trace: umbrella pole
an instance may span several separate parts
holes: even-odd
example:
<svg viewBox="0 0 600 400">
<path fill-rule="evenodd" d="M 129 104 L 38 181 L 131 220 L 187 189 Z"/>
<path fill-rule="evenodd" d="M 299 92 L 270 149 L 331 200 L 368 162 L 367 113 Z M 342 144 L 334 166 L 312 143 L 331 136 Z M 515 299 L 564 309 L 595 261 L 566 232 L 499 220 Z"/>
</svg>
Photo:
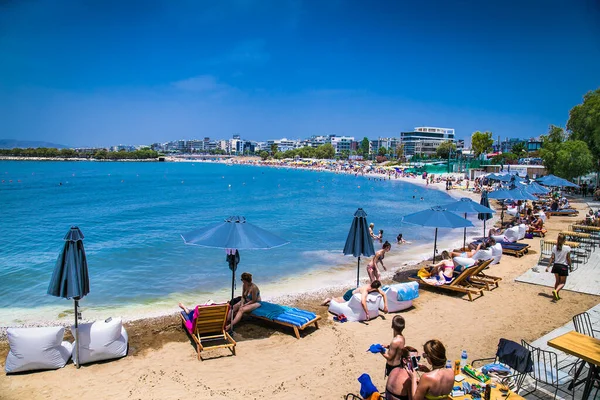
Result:
<svg viewBox="0 0 600 400">
<path fill-rule="evenodd" d="M 483 229 L 483 238 L 485 242 L 486 236 L 486 220 L 484 216 Z"/>
<path fill-rule="evenodd" d="M 231 315 L 230 326 L 230 330 L 233 334 L 233 321 L 234 317 L 233 308 L 233 301 L 235 293 L 235 272 L 237 267 L 237 263 L 234 255 L 232 274 L 231 298 Z"/>
<path fill-rule="evenodd" d="M 437 243 L 437 236 L 438 228 L 436 227 L 435 231 L 434 244 L 433 259 L 433 263 L 435 263 L 435 259 Z"/>
<path fill-rule="evenodd" d="M 463 249 L 466 249 L 466 226 L 464 229 Z M 465 213 L 465 219 L 467 219 L 467 213 Z"/>
<path fill-rule="evenodd" d="M 356 286 L 359 287 L 359 282 L 360 266 L 360 256 L 358 256 L 357 274 L 357 282 Z"/>
<path fill-rule="evenodd" d="M 78 329 L 78 299 L 74 299 L 75 324 L 75 336 L 74 334 L 76 346 L 75 347 L 75 359 L 77 360 L 75 363 L 76 368 L 80 368 L 79 355 L 79 350 Z"/>
</svg>

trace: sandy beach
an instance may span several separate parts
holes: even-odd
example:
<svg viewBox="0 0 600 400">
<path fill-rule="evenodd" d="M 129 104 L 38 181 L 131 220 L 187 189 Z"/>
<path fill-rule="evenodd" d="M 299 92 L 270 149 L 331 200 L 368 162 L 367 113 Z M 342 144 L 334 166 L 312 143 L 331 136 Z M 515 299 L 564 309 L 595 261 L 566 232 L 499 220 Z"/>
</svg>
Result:
<svg viewBox="0 0 600 400">
<path fill-rule="evenodd" d="M 334 323 L 326 307 L 318 306 L 324 295 L 342 295 L 327 287 L 298 297 L 280 298 L 280 301 L 313 311 L 322 316 L 320 329 L 307 328 L 298 341 L 287 328 L 251 320 L 242 322 L 236 330 L 237 356 L 233 357 L 225 350 L 214 350 L 206 353 L 207 360 L 198 362 L 193 345 L 182 327 L 174 303 L 172 315 L 129 322 L 125 325 L 129 333 L 130 355 L 124 359 L 82 366 L 78 371 L 71 363 L 59 370 L 0 377 L 0 399 L 73 399 L 88 396 L 106 398 L 141 399 L 181 399 L 191 397 L 225 399 L 257 399 L 275 395 L 279 398 L 288 399 L 301 397 L 338 399 L 350 392 L 358 393 L 357 377 L 364 373 L 370 374 L 379 390 L 385 389 L 384 368 L 385 360 L 380 356 L 365 352 L 372 343 L 390 343 L 392 332 L 390 327 L 393 314 L 385 314 L 367 323 Z M 438 338 L 446 345 L 449 359 L 458 359 L 462 349 L 466 349 L 470 359 L 492 356 L 501 337 L 517 341 L 535 339 L 570 320 L 572 316 L 597 304 L 600 299 L 596 296 L 564 291 L 561 302 L 553 302 L 549 288 L 514 282 L 515 278 L 536 264 L 539 253 L 540 239 L 523 240 L 532 246 L 528 254 L 520 258 L 505 256 L 490 272 L 503 278 L 500 287 L 469 303 L 466 297 L 422 289 L 412 308 L 401 313 L 406 320 L 406 344 L 419 348 L 427 339 Z M 386 264 L 393 269 L 385 283 L 402 282 L 420 266 L 407 266 L 400 253 L 386 257 Z M 547 221 L 548 237 L 552 238 L 574 221 L 568 218 L 554 217 Z M 471 196 L 478 202 L 479 195 L 453 189 L 449 194 L 457 198 Z M 9 345 L 0 342 L 0 357 L 3 367 Z M 415 184 L 426 185 L 423 179 L 401 178 Z M 574 202 L 575 208 L 585 212 L 586 204 Z M 445 185 L 439 182 L 435 188 L 444 190 Z"/>
</svg>

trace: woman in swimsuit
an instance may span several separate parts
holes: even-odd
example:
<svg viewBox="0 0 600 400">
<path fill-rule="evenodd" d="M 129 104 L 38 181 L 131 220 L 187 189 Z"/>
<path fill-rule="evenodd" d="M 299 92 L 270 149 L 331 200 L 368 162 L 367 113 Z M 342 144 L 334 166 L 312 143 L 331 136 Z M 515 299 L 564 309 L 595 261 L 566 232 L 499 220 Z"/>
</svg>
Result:
<svg viewBox="0 0 600 400">
<path fill-rule="evenodd" d="M 377 265 L 379 262 L 386 272 L 387 270 L 383 263 L 383 260 L 385 256 L 385 253 L 389 252 L 391 248 L 391 245 L 387 240 L 383 245 L 382 249 L 378 250 L 375 254 L 372 260 L 368 263 L 367 267 L 367 271 L 371 282 L 376 280 L 380 280 L 380 275 Z"/>
<path fill-rule="evenodd" d="M 249 313 L 261 306 L 261 302 L 260 291 L 257 285 L 252 282 L 252 274 L 245 272 L 240 276 L 243 283 L 243 290 L 240 302 L 236 303 L 231 310 L 234 316 L 232 323 L 226 327 L 227 332 L 236 324 L 240 321 L 244 314 Z M 231 320 L 231 313 L 227 319 Z"/>
<path fill-rule="evenodd" d="M 448 282 L 452 281 L 453 277 L 453 272 L 455 268 L 455 265 L 451 258 L 449 252 L 444 250 L 442 253 L 442 260 L 431 267 L 433 267 L 432 272 L 432 276 L 438 276 L 438 280 L 448 283 Z"/>
<path fill-rule="evenodd" d="M 400 350 L 401 361 L 400 368 L 395 368 L 390 373 L 386 385 L 386 400 L 410 400 L 412 394 L 411 389 L 411 379 L 405 369 L 407 367 L 412 366 L 410 359 L 414 356 L 418 360 L 419 358 L 417 349 L 407 346 Z"/>
<path fill-rule="evenodd" d="M 445 368 L 446 360 L 446 352 L 445 348 L 441 342 L 434 339 L 426 342 L 423 347 L 424 351 L 423 356 L 432 366 L 431 370 L 423 365 L 419 365 L 419 370 L 428 371 L 422 375 L 419 382 L 417 374 L 408 368 L 404 368 L 410 377 L 411 381 L 412 400 L 441 400 L 450 399 L 450 394 L 454 385 L 454 371 L 450 368 Z"/>
</svg>

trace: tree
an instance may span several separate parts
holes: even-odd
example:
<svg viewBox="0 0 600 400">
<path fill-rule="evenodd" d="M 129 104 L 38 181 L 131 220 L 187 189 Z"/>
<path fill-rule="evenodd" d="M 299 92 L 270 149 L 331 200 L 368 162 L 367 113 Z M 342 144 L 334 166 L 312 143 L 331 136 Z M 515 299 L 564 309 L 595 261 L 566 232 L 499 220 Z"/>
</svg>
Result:
<svg viewBox="0 0 600 400">
<path fill-rule="evenodd" d="M 591 153 L 586 142 L 579 140 L 568 140 L 559 145 L 560 147 L 556 157 L 556 164 L 555 168 L 557 175 L 569 180 L 586 174 L 593 170 L 594 166 L 592 151 Z"/>
<path fill-rule="evenodd" d="M 543 164 L 550 174 L 557 174 L 556 168 L 557 162 L 557 155 L 563 142 L 565 141 L 566 135 L 563 128 L 553 125 L 549 125 L 549 130 L 547 135 L 542 135 L 542 147 L 540 150 L 540 156 L 542 159 Z"/>
<path fill-rule="evenodd" d="M 278 152 L 275 152 L 273 157 L 278 160 L 280 160 L 284 158 L 284 153 L 280 151 L 276 151 Z"/>
<path fill-rule="evenodd" d="M 454 143 L 450 140 L 449 140 L 440 144 L 437 149 L 436 152 L 437 157 L 444 159 L 447 159 L 451 153 L 456 151 L 456 144 Z"/>
<path fill-rule="evenodd" d="M 487 131 L 483 133 L 479 131 L 477 131 L 472 134 L 471 141 L 471 146 L 474 153 L 475 157 L 479 157 L 482 154 L 489 152 L 492 148 L 494 141 L 492 137 L 492 132 Z"/>
<path fill-rule="evenodd" d="M 382 146 L 380 147 L 379 147 L 378 151 L 378 155 L 381 156 L 385 156 L 387 153 L 387 148 L 383 146 Z"/>
<path fill-rule="evenodd" d="M 364 137 L 361 142 L 360 147 L 362 149 L 362 153 L 364 158 L 368 158 L 370 153 L 370 142 L 368 138 L 366 137 Z"/>
<path fill-rule="evenodd" d="M 512 146 L 511 151 L 516 157 L 518 159 L 523 157 L 527 154 L 527 150 L 525 142 L 517 142 Z"/>
<path fill-rule="evenodd" d="M 398 160 L 404 160 L 404 144 L 397 144 L 395 153 Z"/>
<path fill-rule="evenodd" d="M 269 157 L 269 153 L 267 151 L 263 150 L 264 151 L 260 151 L 259 155 L 263 161 L 265 160 Z"/>
<path fill-rule="evenodd" d="M 323 159 L 330 159 L 334 158 L 335 152 L 334 146 L 329 143 L 321 145 L 320 146 L 316 148 L 316 158 Z"/>
<path fill-rule="evenodd" d="M 343 150 L 342 152 L 341 150 L 340 157 L 341 159 L 346 160 L 349 158 L 350 154 L 351 153 L 347 150 Z"/>
<path fill-rule="evenodd" d="M 274 144 L 271 144 L 270 149 L 272 155 L 275 155 L 273 154 L 277 153 L 278 149 L 278 145 L 276 143 L 272 143 Z"/>
<path fill-rule="evenodd" d="M 600 87 L 594 91 L 590 91 L 584 95 L 583 103 L 575 106 L 570 110 L 569 117 L 567 124 L 567 129 L 571 134 L 571 138 L 575 140 L 581 140 L 585 142 L 596 160 L 600 159 Z M 596 170 L 600 170 L 600 164 L 595 165 Z"/>
</svg>

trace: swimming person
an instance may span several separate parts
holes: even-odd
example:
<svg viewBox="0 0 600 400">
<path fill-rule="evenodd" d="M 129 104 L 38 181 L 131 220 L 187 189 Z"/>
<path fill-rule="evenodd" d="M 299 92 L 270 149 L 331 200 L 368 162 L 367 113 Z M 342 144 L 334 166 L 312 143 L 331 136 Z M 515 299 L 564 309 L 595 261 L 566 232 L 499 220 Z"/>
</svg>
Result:
<svg viewBox="0 0 600 400">
<path fill-rule="evenodd" d="M 260 290 L 256 284 L 252 282 L 252 274 L 245 272 L 241 276 L 243 287 L 241 301 L 235 304 L 230 312 L 232 312 L 234 317 L 230 325 L 225 326 L 228 332 L 235 324 L 239 323 L 244 314 L 249 313 L 261 306 Z M 228 321 L 231 320 L 231 313 L 228 317 Z"/>
<path fill-rule="evenodd" d="M 382 249 L 377 251 L 372 259 L 367 266 L 367 271 L 371 282 L 375 281 L 380 279 L 380 274 L 377 265 L 379 262 L 386 272 L 388 270 L 383 263 L 383 260 L 385 256 L 385 253 L 389 252 L 391 248 L 391 244 L 387 241 L 383 244 Z"/>
<path fill-rule="evenodd" d="M 366 299 L 368 294 L 373 292 L 377 292 L 382 295 L 384 303 L 384 307 L 383 311 L 386 313 L 388 312 L 387 303 L 387 299 L 384 292 L 380 289 L 381 285 L 381 281 L 375 280 L 369 284 L 359 287 L 355 289 L 349 289 L 342 297 L 338 298 L 328 298 L 320 305 L 324 306 L 328 305 L 332 301 L 339 303 L 344 303 L 350 301 L 350 300 L 354 294 L 359 293 L 361 294 L 361 304 L 365 313 L 368 319 L 369 314 L 368 309 L 366 303 Z"/>
<path fill-rule="evenodd" d="M 405 241 L 407 240 L 403 239 L 403 234 L 401 233 L 399 233 L 397 237 L 397 244 L 403 244 L 407 242 Z"/>
</svg>

